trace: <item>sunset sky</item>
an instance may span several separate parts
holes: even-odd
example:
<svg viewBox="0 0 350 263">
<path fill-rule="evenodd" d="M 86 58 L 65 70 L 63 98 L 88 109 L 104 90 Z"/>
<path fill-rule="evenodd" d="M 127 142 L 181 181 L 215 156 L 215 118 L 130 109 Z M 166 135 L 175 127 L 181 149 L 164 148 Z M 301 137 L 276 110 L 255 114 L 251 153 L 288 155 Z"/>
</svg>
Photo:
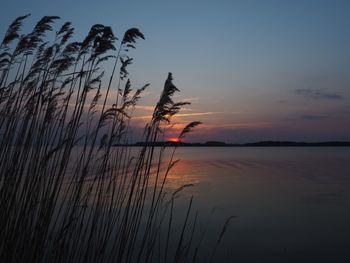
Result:
<svg viewBox="0 0 350 263">
<path fill-rule="evenodd" d="M 82 38 L 88 31 L 92 24 L 100 23 L 112 26 L 115 34 L 120 37 L 127 28 L 138 27 L 144 34 L 147 40 L 138 42 L 136 50 L 131 53 L 135 60 L 129 69 L 131 80 L 135 87 L 139 87 L 146 83 L 151 84 L 136 111 L 135 125 L 141 128 L 151 113 L 162 88 L 168 72 L 173 72 L 174 83 L 181 91 L 178 100 L 186 100 L 192 102 L 174 120 L 176 129 L 193 120 L 200 120 L 204 124 L 186 140 L 198 142 L 210 140 L 220 140 L 228 142 L 248 142 L 264 140 L 324 141 L 329 140 L 350 140 L 350 1 L 331 0 L 279 1 L 222 0 L 200 1 L 183 0 L 133 1 L 101 0 L 97 1 L 75 0 L 50 1 L 46 0 L 2 0 L 0 12 L 0 32 L 2 37 L 7 27 L 17 16 L 32 13 L 31 23 L 35 22 L 44 15 L 58 15 L 65 21 L 71 21 L 76 29 L 77 36 Z"/>
</svg>

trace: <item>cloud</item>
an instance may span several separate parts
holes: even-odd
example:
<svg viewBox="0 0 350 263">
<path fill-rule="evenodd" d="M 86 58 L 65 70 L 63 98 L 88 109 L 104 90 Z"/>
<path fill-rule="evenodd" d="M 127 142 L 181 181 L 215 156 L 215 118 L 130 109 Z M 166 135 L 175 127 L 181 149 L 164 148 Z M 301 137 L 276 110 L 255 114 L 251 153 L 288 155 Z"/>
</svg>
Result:
<svg viewBox="0 0 350 263">
<path fill-rule="evenodd" d="M 153 105 L 137 105 L 136 104 L 135 109 L 139 110 L 150 111 L 154 111 L 155 106 Z"/>
<path fill-rule="evenodd" d="M 183 101 L 193 102 L 197 102 L 203 99 L 200 97 L 190 97 L 188 98 L 184 98 Z"/>
<path fill-rule="evenodd" d="M 277 100 L 276 103 L 278 103 L 282 104 L 286 103 L 286 100 Z"/>
<path fill-rule="evenodd" d="M 199 116 L 214 115 L 219 114 L 223 114 L 226 112 L 199 112 L 195 113 L 179 113 L 173 116 L 174 117 L 182 117 Z M 146 115 L 144 116 L 138 116 L 132 117 L 135 119 L 149 119 L 153 116 L 151 115 Z"/>
<path fill-rule="evenodd" d="M 318 89 L 315 89 L 305 88 L 303 89 L 296 89 L 295 92 L 298 95 L 304 96 L 305 98 L 318 100 L 319 99 L 338 100 L 344 99 L 342 98 L 344 97 L 336 93 L 331 93 L 322 91 Z"/>
<path fill-rule="evenodd" d="M 141 105 L 139 104 L 135 106 L 135 108 L 136 110 L 149 111 L 153 112 L 155 108 L 155 105 Z M 194 110 L 189 108 L 183 107 L 185 108 L 181 108 L 181 111 L 194 111 Z"/>
<path fill-rule="evenodd" d="M 258 128 L 262 128 L 271 127 L 272 123 L 270 122 L 242 122 L 238 122 L 236 123 L 232 123 L 214 124 L 202 124 L 200 127 L 204 129 L 243 129 Z"/>
<path fill-rule="evenodd" d="M 316 115 L 303 115 L 302 114 L 301 119 L 310 121 L 319 120 L 325 119 L 329 117 L 328 116 Z"/>
</svg>

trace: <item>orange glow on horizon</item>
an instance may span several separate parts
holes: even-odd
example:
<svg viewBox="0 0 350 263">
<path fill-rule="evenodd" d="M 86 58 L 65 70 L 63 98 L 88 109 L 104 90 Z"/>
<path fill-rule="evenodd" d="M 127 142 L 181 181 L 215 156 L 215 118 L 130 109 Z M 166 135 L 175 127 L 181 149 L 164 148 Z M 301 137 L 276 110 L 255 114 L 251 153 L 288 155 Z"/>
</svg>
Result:
<svg viewBox="0 0 350 263">
<path fill-rule="evenodd" d="M 181 142 L 181 140 L 177 137 L 172 137 L 167 139 L 169 140 L 167 141 L 174 142 Z"/>
</svg>

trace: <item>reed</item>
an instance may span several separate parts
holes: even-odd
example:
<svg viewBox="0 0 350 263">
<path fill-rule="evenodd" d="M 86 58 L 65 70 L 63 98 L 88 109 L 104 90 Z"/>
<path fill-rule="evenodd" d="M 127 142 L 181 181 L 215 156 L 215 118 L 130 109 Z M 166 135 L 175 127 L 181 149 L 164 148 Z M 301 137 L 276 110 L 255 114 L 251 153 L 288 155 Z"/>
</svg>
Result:
<svg viewBox="0 0 350 263">
<path fill-rule="evenodd" d="M 144 145 L 135 156 L 131 148 L 126 146 L 130 141 L 130 120 L 135 107 L 148 84 L 134 91 L 127 69 L 133 60 L 130 56 L 130 50 L 135 48 L 137 40 L 144 39 L 144 35 L 136 28 L 128 29 L 121 39 L 116 38 L 111 27 L 99 24 L 93 25 L 83 41 L 73 41 L 74 29 L 69 21 L 54 31 L 55 26 L 60 18 L 56 16 L 46 16 L 37 22 L 32 32 L 24 35 L 21 31 L 22 24 L 29 15 L 17 18 L 9 27 L 0 45 L 0 250 L 0 262 L 187 262 L 196 257 L 189 251 L 195 229 L 196 215 L 191 228 L 190 224 L 192 197 L 179 234 L 172 232 L 175 195 L 167 194 L 164 187 L 167 177 L 177 162 L 174 158 L 176 147 L 172 148 L 165 170 L 160 167 L 165 160 L 165 147 L 157 149 L 152 145 L 164 132 L 166 126 L 171 124 L 171 119 L 188 102 L 173 102 L 173 94 L 179 90 L 173 85 L 171 72 L 167 77 L 162 94 L 155 108 L 152 119 L 144 131 Z M 187 125 L 178 136 L 182 138 L 201 122 L 194 122 Z M 177 239 L 175 251 L 171 251 L 169 243 Z M 106 63 L 112 63 L 111 72 L 104 72 Z"/>
</svg>

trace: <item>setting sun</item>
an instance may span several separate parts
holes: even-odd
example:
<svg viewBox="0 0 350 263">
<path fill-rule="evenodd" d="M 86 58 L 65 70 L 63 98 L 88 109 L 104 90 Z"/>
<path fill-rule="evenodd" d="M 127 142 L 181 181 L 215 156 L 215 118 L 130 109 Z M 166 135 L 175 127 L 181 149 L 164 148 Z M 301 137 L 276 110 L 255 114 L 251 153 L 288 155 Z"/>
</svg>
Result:
<svg viewBox="0 0 350 263">
<path fill-rule="evenodd" d="M 172 137 L 168 139 L 168 141 L 173 142 L 181 142 L 181 140 L 177 137 Z"/>
</svg>

